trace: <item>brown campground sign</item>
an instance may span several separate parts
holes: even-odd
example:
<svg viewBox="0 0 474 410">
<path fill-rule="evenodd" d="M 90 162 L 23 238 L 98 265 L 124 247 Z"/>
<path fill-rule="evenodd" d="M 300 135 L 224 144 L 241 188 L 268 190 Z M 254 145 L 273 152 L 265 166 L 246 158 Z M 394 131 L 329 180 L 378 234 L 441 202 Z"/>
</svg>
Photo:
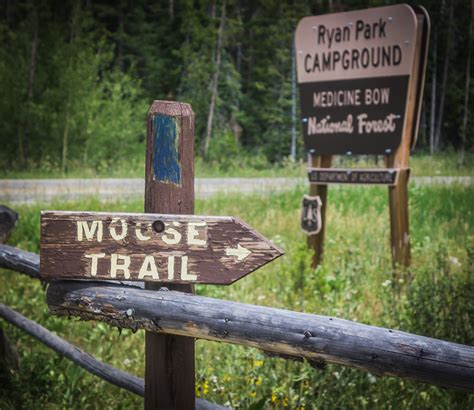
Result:
<svg viewBox="0 0 474 410">
<path fill-rule="evenodd" d="M 301 109 L 305 147 L 314 155 L 351 154 L 393 154 L 400 144 L 407 115 L 407 102 L 411 76 L 414 71 L 418 19 L 413 9 L 406 4 L 326 15 L 306 17 L 300 21 L 296 30 L 295 41 L 298 81 L 300 88 Z"/>
<path fill-rule="evenodd" d="M 68 212 L 46 211 L 41 214 L 41 273 L 43 278 L 54 278 L 116 280 L 187 283 L 228 284 L 232 283 L 283 254 L 283 252 L 257 232 L 238 218 L 205 216 Z"/>
</svg>

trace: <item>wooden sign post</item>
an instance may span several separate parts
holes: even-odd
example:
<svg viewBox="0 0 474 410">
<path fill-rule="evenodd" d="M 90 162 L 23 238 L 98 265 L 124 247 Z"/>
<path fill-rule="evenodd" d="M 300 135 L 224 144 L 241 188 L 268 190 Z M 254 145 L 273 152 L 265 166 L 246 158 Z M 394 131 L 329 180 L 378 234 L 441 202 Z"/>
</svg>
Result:
<svg viewBox="0 0 474 410">
<path fill-rule="evenodd" d="M 398 5 L 303 18 L 299 23 L 295 35 L 295 47 L 300 95 L 304 142 L 309 154 L 308 176 L 311 184 L 310 195 L 320 197 L 322 204 L 321 210 L 322 228 L 318 233 L 308 237 L 309 246 L 314 249 L 313 267 L 322 261 L 328 184 L 336 183 L 349 184 L 381 184 L 389 186 L 392 254 L 394 265 L 408 266 L 410 262 L 410 253 L 408 223 L 408 201 L 407 188 L 409 172 L 408 163 L 410 149 L 416 140 L 423 89 L 429 31 L 429 17 L 424 8 Z M 384 155 L 386 159 L 386 169 L 331 169 L 332 157 L 336 155 L 359 155 Z"/>
<path fill-rule="evenodd" d="M 145 200 L 145 214 L 44 211 L 41 215 L 41 277 L 55 279 L 72 279 L 144 281 L 146 290 L 156 290 L 165 287 L 171 290 L 193 293 L 195 283 L 230 284 L 280 256 L 284 253 L 237 217 L 194 216 L 194 115 L 189 104 L 155 100 L 148 113 Z M 181 336 L 146 332 L 145 361 L 145 409 L 195 409 L 195 381 L 194 338 Z"/>
<path fill-rule="evenodd" d="M 194 214 L 194 114 L 190 105 L 176 102 L 155 101 L 148 112 L 145 179 L 145 213 L 179 214 Z M 164 335 L 146 331 L 145 346 L 145 409 L 172 409 L 176 408 L 195 409 L 195 348 L 193 339 L 180 336 Z M 171 289 L 194 294 L 194 286 L 187 284 L 182 285 L 171 285 Z M 146 283 L 146 289 L 156 290 L 160 288 L 159 284 Z"/>
</svg>

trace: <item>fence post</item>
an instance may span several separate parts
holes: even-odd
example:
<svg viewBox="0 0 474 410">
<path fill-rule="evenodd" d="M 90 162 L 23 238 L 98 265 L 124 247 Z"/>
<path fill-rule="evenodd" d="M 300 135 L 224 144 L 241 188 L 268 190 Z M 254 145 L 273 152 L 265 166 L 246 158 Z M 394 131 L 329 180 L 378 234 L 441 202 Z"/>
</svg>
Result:
<svg viewBox="0 0 474 410">
<path fill-rule="evenodd" d="M 146 166 L 145 179 L 145 213 L 180 214 L 194 214 L 194 116 L 190 104 L 164 101 L 154 101 L 148 113 L 147 122 Z M 194 338 L 146 332 L 145 351 L 145 409 L 195 409 L 195 381 Z M 195 288 L 191 285 L 147 284 L 145 288 L 155 290 L 163 286 L 173 290 L 193 293 Z"/>
</svg>

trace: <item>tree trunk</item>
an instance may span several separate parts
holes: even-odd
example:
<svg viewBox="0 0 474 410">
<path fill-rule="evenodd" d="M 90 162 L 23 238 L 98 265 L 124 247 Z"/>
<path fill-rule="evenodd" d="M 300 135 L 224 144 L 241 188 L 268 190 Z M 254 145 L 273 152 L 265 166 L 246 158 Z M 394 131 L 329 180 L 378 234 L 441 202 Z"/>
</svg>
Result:
<svg viewBox="0 0 474 410">
<path fill-rule="evenodd" d="M 174 0 L 169 0 L 169 17 L 172 22 L 174 19 Z"/>
<path fill-rule="evenodd" d="M 125 71 L 124 59 L 123 54 L 124 28 L 124 5 L 120 4 L 120 8 L 118 16 L 118 30 L 117 51 L 117 55 L 118 65 L 119 69 L 123 72 Z"/>
<path fill-rule="evenodd" d="M 438 123 L 436 128 L 435 141 L 434 147 L 436 151 L 439 150 L 441 142 L 441 136 L 443 125 L 444 104 L 446 95 L 450 53 L 452 32 L 453 18 L 454 0 L 449 1 L 449 11 L 447 32 L 446 41 L 446 45 L 444 61 L 443 74 L 440 99 L 438 110 Z"/>
<path fill-rule="evenodd" d="M 34 85 L 35 81 L 36 67 L 39 31 L 38 14 L 37 6 L 33 2 L 32 7 L 32 14 L 33 20 L 32 24 L 33 34 L 31 43 L 31 47 L 29 67 L 29 74 L 27 90 L 27 98 L 25 106 L 24 126 L 20 126 L 18 135 L 19 157 L 20 162 L 23 167 L 26 167 L 28 162 L 28 144 L 26 139 L 29 133 L 30 123 L 30 107 L 32 103 L 34 95 Z"/>
<path fill-rule="evenodd" d="M 226 0 L 224 0 L 222 7 L 220 22 L 218 31 L 216 53 L 215 64 L 215 68 L 212 80 L 211 87 L 211 99 L 204 143 L 203 154 L 204 158 L 206 158 L 208 154 L 209 145 L 212 133 L 213 122 L 214 118 L 214 114 L 216 102 L 218 95 L 218 84 L 220 71 L 222 48 L 224 27 L 226 15 Z"/>
<path fill-rule="evenodd" d="M 241 72 L 242 52 L 242 42 L 241 38 L 240 38 L 237 44 L 236 66 L 236 69 L 240 76 Z M 236 8 L 237 20 L 240 27 L 243 27 L 241 10 L 239 1 L 237 1 Z"/>
<path fill-rule="evenodd" d="M 431 97 L 430 120 L 430 154 L 432 155 L 434 154 L 435 144 L 434 145 L 435 139 L 436 115 L 436 100 L 437 78 L 437 34 L 435 33 L 433 49 L 432 77 L 431 86 Z"/>
<path fill-rule="evenodd" d="M 470 92 L 471 72 L 471 66 L 472 44 L 473 31 L 474 13 L 474 0 L 471 0 L 471 17 L 469 29 L 468 46 L 468 51 L 466 67 L 466 80 L 465 84 L 464 107 L 464 112 L 461 133 L 461 148 L 459 160 L 459 164 L 463 165 L 464 161 L 465 147 L 466 147 L 467 129 L 469 109 L 469 96 Z"/>
<path fill-rule="evenodd" d="M 68 148 L 69 126 L 69 111 L 67 106 L 66 110 L 67 109 L 64 127 L 63 133 L 62 152 L 61 172 L 64 174 L 67 172 L 67 164 Z"/>
<path fill-rule="evenodd" d="M 427 127 L 426 120 L 426 104 L 423 100 L 422 105 L 420 123 L 421 144 L 423 146 L 425 146 L 426 142 Z"/>
</svg>

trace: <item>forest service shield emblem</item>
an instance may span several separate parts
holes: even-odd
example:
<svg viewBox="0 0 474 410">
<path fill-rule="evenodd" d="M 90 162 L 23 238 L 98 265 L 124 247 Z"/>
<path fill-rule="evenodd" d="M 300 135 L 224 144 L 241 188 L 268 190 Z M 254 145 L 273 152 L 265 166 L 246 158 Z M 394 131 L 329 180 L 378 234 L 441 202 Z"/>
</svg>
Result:
<svg viewBox="0 0 474 410">
<path fill-rule="evenodd" d="M 320 232 L 322 226 L 321 213 L 321 208 L 322 204 L 321 200 L 319 196 L 314 196 L 304 195 L 302 200 L 301 223 L 301 227 L 306 234 L 310 235 L 314 235 Z"/>
</svg>

